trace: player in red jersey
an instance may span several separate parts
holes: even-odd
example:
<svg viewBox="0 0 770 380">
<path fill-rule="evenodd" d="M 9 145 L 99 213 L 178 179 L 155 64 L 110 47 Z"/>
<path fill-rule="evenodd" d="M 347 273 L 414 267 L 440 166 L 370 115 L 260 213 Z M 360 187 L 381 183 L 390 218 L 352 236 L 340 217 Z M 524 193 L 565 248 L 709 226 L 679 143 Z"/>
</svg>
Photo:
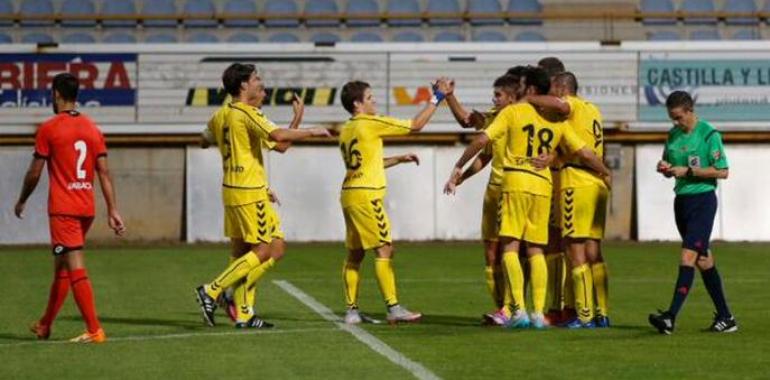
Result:
<svg viewBox="0 0 770 380">
<path fill-rule="evenodd" d="M 39 127 L 36 137 L 34 157 L 26 174 L 20 195 L 15 207 L 15 215 L 22 219 L 26 201 L 38 183 L 44 165 L 48 165 L 49 185 L 48 207 L 51 239 L 54 258 L 54 280 L 51 286 L 47 308 L 42 318 L 31 326 L 31 331 L 40 339 L 48 339 L 54 320 L 71 287 L 78 307 L 87 325 L 87 331 L 70 341 L 80 343 L 100 343 L 106 341 L 106 336 L 97 318 L 92 287 L 85 268 L 83 250 L 85 236 L 93 220 L 95 211 L 93 186 L 94 176 L 98 175 L 108 211 L 108 225 L 119 235 L 123 234 L 125 227 L 116 206 L 114 191 L 107 164 L 107 151 L 102 133 L 90 119 L 75 109 L 79 83 L 76 77 L 67 72 L 54 76 L 52 93 L 54 116 Z"/>
</svg>

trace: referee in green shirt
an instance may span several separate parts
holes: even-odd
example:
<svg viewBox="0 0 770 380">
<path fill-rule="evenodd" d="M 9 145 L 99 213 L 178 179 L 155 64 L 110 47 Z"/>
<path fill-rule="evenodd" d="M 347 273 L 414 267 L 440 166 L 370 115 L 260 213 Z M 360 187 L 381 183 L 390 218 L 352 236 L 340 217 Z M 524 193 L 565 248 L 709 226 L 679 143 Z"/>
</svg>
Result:
<svg viewBox="0 0 770 380">
<path fill-rule="evenodd" d="M 692 287 L 696 265 L 700 271 L 704 283 L 717 311 L 710 330 L 716 332 L 733 332 L 738 330 L 736 322 L 729 310 L 725 297 L 720 276 L 715 266 L 713 254 L 709 249 L 709 242 L 717 207 L 717 199 L 715 193 L 718 179 L 726 179 L 728 175 L 728 165 L 720 133 L 707 122 L 699 119 L 694 112 L 694 102 L 690 95 L 683 91 L 675 91 L 669 95 L 666 102 L 669 118 L 676 124 L 669 132 L 662 159 L 657 166 L 657 171 L 667 177 L 675 177 L 675 196 L 674 206 L 676 225 L 683 242 L 679 270 L 673 297 L 669 309 L 649 316 L 649 322 L 663 334 L 671 334 L 674 328 L 676 317 Z"/>
</svg>

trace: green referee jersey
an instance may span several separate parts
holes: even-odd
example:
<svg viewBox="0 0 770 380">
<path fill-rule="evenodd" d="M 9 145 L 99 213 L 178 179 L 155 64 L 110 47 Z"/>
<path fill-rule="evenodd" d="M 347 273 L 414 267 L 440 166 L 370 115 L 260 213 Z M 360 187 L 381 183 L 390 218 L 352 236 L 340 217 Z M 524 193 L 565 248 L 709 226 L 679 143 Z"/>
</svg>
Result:
<svg viewBox="0 0 770 380">
<path fill-rule="evenodd" d="M 728 169 L 728 162 L 724 150 L 721 135 L 715 128 L 705 121 L 699 120 L 694 128 L 690 133 L 686 133 L 682 128 L 675 126 L 669 132 L 662 159 L 675 166 L 683 166 L 697 168 L 715 167 L 717 169 Z M 717 180 L 713 178 L 682 177 L 676 179 L 674 191 L 678 195 L 702 193 L 715 190 L 717 186 Z"/>
</svg>

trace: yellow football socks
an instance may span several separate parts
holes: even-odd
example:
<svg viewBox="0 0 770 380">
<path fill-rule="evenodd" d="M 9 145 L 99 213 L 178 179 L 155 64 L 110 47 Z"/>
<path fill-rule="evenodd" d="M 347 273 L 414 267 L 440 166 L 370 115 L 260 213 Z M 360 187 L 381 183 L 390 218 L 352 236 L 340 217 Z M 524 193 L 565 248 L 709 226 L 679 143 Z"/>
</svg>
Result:
<svg viewBox="0 0 770 380">
<path fill-rule="evenodd" d="M 514 312 L 518 310 L 526 311 L 524 300 L 524 277 L 521 265 L 519 259 L 518 252 L 511 251 L 503 253 L 503 264 L 507 274 L 508 284 L 512 297 L 512 301 L 509 305 L 513 308 L 509 312 Z"/>
<path fill-rule="evenodd" d="M 545 256 L 540 254 L 529 257 L 533 308 L 533 312 L 538 313 L 543 313 L 545 306 L 548 280 L 548 271 Z"/>
<path fill-rule="evenodd" d="M 255 286 L 255 285 L 260 278 L 275 265 L 276 261 L 271 257 L 260 264 L 249 272 L 246 279 L 246 286 L 249 287 Z"/>
<path fill-rule="evenodd" d="M 398 304 L 396 289 L 395 277 L 390 258 L 375 258 L 375 272 L 380 289 L 387 306 L 392 306 Z"/>
<path fill-rule="evenodd" d="M 608 279 L 606 263 L 602 262 L 595 263 L 591 266 L 591 270 L 593 278 L 594 289 L 596 297 L 596 308 L 599 315 L 606 316 L 608 315 Z"/>
<path fill-rule="evenodd" d="M 236 305 L 237 309 L 237 315 L 236 319 L 240 322 L 244 322 L 248 321 L 253 314 L 253 303 L 249 302 L 248 290 L 245 284 L 245 280 L 241 280 L 235 285 L 233 295 L 234 301 Z"/>
<path fill-rule="evenodd" d="M 243 279 L 251 270 L 259 265 L 260 261 L 256 254 L 252 252 L 250 252 L 235 260 L 229 265 L 225 271 L 220 274 L 217 278 L 205 287 L 206 293 L 212 298 L 217 299 L 223 290 L 234 285 L 237 281 Z"/>
<path fill-rule="evenodd" d="M 590 322 L 593 318 L 593 282 L 590 268 L 587 263 L 572 269 L 572 274 L 574 291 L 575 307 L 578 316 L 581 322 L 586 323 Z"/>
<path fill-rule="evenodd" d="M 488 291 L 494 303 L 499 307 L 498 303 L 499 299 L 497 284 L 493 267 L 489 266 L 485 266 L 485 279 Z"/>
<path fill-rule="evenodd" d="M 349 308 L 353 308 L 358 307 L 357 301 L 358 297 L 358 292 L 360 281 L 360 276 L 359 271 L 360 263 L 353 263 L 346 260 L 343 264 L 342 276 L 344 287 L 344 292 L 346 303 Z"/>
</svg>

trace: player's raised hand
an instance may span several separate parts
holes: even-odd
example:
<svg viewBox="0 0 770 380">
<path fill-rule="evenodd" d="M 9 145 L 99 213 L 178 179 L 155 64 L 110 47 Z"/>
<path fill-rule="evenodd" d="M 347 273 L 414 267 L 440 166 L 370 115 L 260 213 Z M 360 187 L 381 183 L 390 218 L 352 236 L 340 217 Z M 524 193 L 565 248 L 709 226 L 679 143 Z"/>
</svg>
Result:
<svg viewBox="0 0 770 380">
<path fill-rule="evenodd" d="M 420 163 L 419 158 L 416 154 L 412 153 L 408 153 L 399 157 L 399 162 L 401 163 L 405 163 L 414 162 L 418 167 Z"/>
<path fill-rule="evenodd" d="M 434 92 L 437 91 L 444 93 L 445 95 L 449 93 L 452 89 L 452 86 L 450 85 L 450 81 L 447 77 L 442 77 L 438 79 L 437 80 L 433 86 Z"/>
<path fill-rule="evenodd" d="M 292 105 L 295 118 L 302 118 L 304 114 L 304 102 L 302 98 L 297 94 L 293 92 L 293 96 Z M 295 129 L 299 124 L 297 123 Z"/>
<path fill-rule="evenodd" d="M 108 226 L 114 231 L 116 235 L 121 236 L 125 233 L 126 229 L 125 225 L 120 214 L 116 211 L 111 211 L 108 215 Z"/>
<path fill-rule="evenodd" d="M 14 208 L 14 213 L 17 218 L 22 219 L 24 215 L 23 214 L 25 207 L 25 203 L 23 202 L 17 202 Z"/>
<path fill-rule="evenodd" d="M 466 124 L 476 129 L 480 129 L 483 128 L 486 120 L 484 114 L 479 111 L 474 109 L 468 115 L 466 122 Z"/>
<path fill-rule="evenodd" d="M 317 127 L 313 128 L 308 129 L 310 130 L 311 136 L 316 137 L 331 137 L 331 134 L 328 129 L 321 127 Z"/>
<path fill-rule="evenodd" d="M 277 196 L 277 195 L 272 189 L 268 188 L 267 193 L 268 191 L 268 195 L 270 202 L 274 203 L 280 206 L 281 204 L 279 199 Z"/>
</svg>

